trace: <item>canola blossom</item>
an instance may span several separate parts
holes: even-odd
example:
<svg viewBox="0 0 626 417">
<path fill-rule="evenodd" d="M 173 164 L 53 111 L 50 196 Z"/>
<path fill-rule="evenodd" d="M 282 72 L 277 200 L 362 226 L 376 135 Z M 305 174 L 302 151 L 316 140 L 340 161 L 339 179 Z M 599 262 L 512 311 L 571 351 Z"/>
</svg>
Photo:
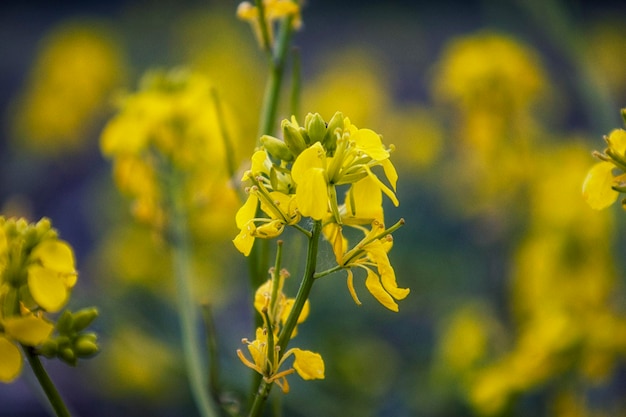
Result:
<svg viewBox="0 0 626 417">
<path fill-rule="evenodd" d="M 229 182 L 228 161 L 234 157 L 231 143 L 227 141 L 221 128 L 226 121 L 221 117 L 210 81 L 201 75 L 181 70 L 148 72 L 142 79 L 139 91 L 128 94 L 120 100 L 119 111 L 104 128 L 101 138 L 101 149 L 104 155 L 113 160 L 113 177 L 120 191 L 132 199 L 132 212 L 137 219 L 158 229 L 163 229 L 168 221 L 167 203 L 171 189 L 176 188 L 188 213 L 192 229 L 200 235 L 220 233 L 236 208 L 237 197 Z"/>
<path fill-rule="evenodd" d="M 260 374 L 266 383 L 275 383 L 286 393 L 290 391 L 286 376 L 295 372 L 305 380 L 324 379 L 324 362 L 320 355 L 314 352 L 297 348 L 291 348 L 283 354 L 278 344 L 280 334 L 294 305 L 295 299 L 287 297 L 283 292 L 284 280 L 290 275 L 284 269 L 278 272 L 272 270 L 272 278 L 258 288 L 255 295 L 254 307 L 263 318 L 264 326 L 257 328 L 255 340 L 241 339 L 247 348 L 252 360 L 248 359 L 240 349 L 236 352 L 243 364 Z M 301 324 L 309 314 L 309 304 L 308 299 L 296 322 Z M 283 370 L 285 362 L 292 355 L 294 359 L 292 367 Z M 296 336 L 295 326 L 289 338 L 290 339 Z"/>
<path fill-rule="evenodd" d="M 410 290 L 399 288 L 387 254 L 391 246 L 391 231 L 384 229 L 383 195 L 397 206 L 399 202 L 395 194 L 398 176 L 390 157 L 393 147 L 387 147 L 383 144 L 381 136 L 372 130 L 355 126 L 342 113 L 336 112 L 327 124 L 319 114 L 308 114 L 302 127 L 294 117 L 281 123 L 283 140 L 267 135 L 261 138 L 262 147 L 252 155 L 250 169 L 243 174 L 242 180 L 249 183 L 247 199 L 236 215 L 236 224 L 240 231 L 233 241 L 236 248 L 246 256 L 250 253 L 256 238 L 271 239 L 280 235 L 287 225 L 308 233 L 300 224 L 303 217 L 322 222 L 324 235 L 330 243 L 338 265 L 337 270 L 344 269 L 348 271 L 348 286 L 355 301 L 360 304 L 353 287 L 353 268 L 361 268 L 367 273 L 366 287 L 381 304 L 393 311 L 399 311 L 396 301 L 405 298 Z M 367 237 L 349 251 L 350 245 L 343 232 L 345 226 L 362 230 Z"/>
<path fill-rule="evenodd" d="M 72 248 L 65 242 L 59 239 L 49 220 L 44 218 L 35 224 L 30 224 L 23 220 L 0 218 L 0 382 L 10 382 L 19 375 L 22 367 L 22 357 L 18 346 L 38 347 L 50 337 L 54 329 L 54 325 L 43 313 L 59 311 L 67 302 L 77 279 L 77 275 Z"/>
<path fill-rule="evenodd" d="M 600 160 L 588 172 L 583 183 L 582 191 L 583 197 L 590 207 L 597 210 L 603 209 L 614 203 L 617 199 L 620 193 L 626 192 L 626 131 L 622 129 L 615 129 L 607 136 L 605 136 L 605 140 L 608 146 L 602 153 L 596 151 L 592 154 Z M 622 109 L 622 114 L 626 121 L 626 111 Z"/>
</svg>

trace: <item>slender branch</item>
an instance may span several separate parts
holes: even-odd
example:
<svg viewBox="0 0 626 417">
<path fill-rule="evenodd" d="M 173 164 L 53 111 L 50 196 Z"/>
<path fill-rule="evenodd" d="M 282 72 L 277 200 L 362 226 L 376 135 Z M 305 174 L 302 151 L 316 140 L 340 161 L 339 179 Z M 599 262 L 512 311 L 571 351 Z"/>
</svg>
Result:
<svg viewBox="0 0 626 417">
<path fill-rule="evenodd" d="M 57 417 L 70 417 L 70 414 L 64 402 L 54 384 L 42 364 L 38 356 L 32 347 L 21 345 L 23 351 L 38 381 L 50 403 Z"/>
<path fill-rule="evenodd" d="M 200 322 L 191 282 L 192 276 L 189 238 L 185 213 L 179 192 L 181 188 L 176 180 L 177 172 L 170 172 L 167 188 L 170 200 L 170 235 L 173 260 L 173 267 L 176 285 L 179 321 L 181 329 L 181 337 L 188 380 L 195 403 L 202 417 L 217 417 L 217 412 L 209 394 L 206 375 L 206 368 L 200 347 L 200 339 L 198 333 Z"/>
<path fill-rule="evenodd" d="M 305 270 L 294 304 L 286 321 L 279 334 L 278 342 L 275 344 L 279 350 L 279 360 L 286 351 L 286 348 L 306 301 L 309 296 L 314 280 L 315 271 L 317 260 L 318 246 L 322 228 L 322 221 L 315 221 L 309 242 Z M 269 383 L 264 380 L 261 380 L 254 397 L 250 412 L 248 417 L 259 417 L 262 410 L 271 390 L 273 383 Z"/>
</svg>

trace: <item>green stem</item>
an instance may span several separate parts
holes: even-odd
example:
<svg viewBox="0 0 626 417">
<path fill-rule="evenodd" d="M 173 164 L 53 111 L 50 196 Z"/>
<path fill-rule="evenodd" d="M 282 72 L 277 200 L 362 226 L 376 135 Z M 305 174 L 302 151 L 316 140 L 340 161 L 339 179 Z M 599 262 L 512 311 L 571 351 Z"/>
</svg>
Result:
<svg viewBox="0 0 626 417">
<path fill-rule="evenodd" d="M 70 414 L 64 402 L 52 381 L 43 366 L 38 356 L 34 351 L 32 347 L 21 345 L 23 351 L 36 377 L 51 405 L 57 417 L 70 417 Z"/>
<path fill-rule="evenodd" d="M 265 89 L 257 139 L 257 146 L 260 146 L 260 137 L 266 134 L 270 135 L 274 133 L 274 129 L 276 122 L 277 112 L 283 78 L 285 64 L 288 47 L 291 41 L 292 27 L 292 18 L 286 18 L 281 24 L 275 51 L 269 59 L 270 73 Z"/>
<path fill-rule="evenodd" d="M 290 339 L 306 301 L 308 298 L 313 284 L 317 260 L 318 246 L 322 228 L 322 221 L 315 221 L 309 241 L 305 271 L 294 304 L 288 317 L 284 325 L 279 334 L 279 338 L 276 345 L 279 349 L 279 360 L 285 352 Z M 260 416 L 273 385 L 273 383 L 269 383 L 262 379 L 257 389 L 248 417 L 256 417 Z"/>
<path fill-rule="evenodd" d="M 191 284 L 192 275 L 189 239 L 185 213 L 180 195 L 177 191 L 181 189 L 180 185 L 172 178 L 172 183 L 167 187 L 170 194 L 170 235 L 173 259 L 173 266 L 176 285 L 179 320 L 180 324 L 183 349 L 187 375 L 193 397 L 201 417 L 217 417 L 217 413 L 211 400 L 205 374 L 206 368 L 201 352 L 199 335 L 200 321 L 198 314 Z M 173 178 L 177 173 L 171 173 Z"/>
</svg>

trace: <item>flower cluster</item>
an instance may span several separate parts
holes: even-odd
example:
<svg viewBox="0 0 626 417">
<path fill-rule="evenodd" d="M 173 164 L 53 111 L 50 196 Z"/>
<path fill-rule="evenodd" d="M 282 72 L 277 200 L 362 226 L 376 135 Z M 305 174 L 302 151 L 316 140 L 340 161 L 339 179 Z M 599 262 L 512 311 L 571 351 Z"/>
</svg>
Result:
<svg viewBox="0 0 626 417">
<path fill-rule="evenodd" d="M 404 299 L 410 290 L 397 287 L 394 273 L 386 254 L 391 247 L 391 232 L 398 227 L 385 229 L 382 202 L 384 193 L 397 207 L 398 203 L 395 193 L 397 173 L 389 158 L 391 150 L 384 146 L 380 135 L 369 129 L 359 129 L 338 111 L 327 124 L 319 114 L 308 114 L 302 128 L 294 117 L 281 123 L 284 140 L 266 135 L 261 138 L 262 146 L 252 157 L 251 168 L 243 174 L 242 181 L 249 181 L 248 198 L 237 214 L 236 222 L 240 232 L 232 242 L 246 257 L 250 252 L 256 238 L 273 238 L 279 236 L 288 224 L 308 234 L 299 224 L 303 216 L 322 223 L 324 235 L 331 245 L 340 270 L 362 267 L 369 273 L 366 283 L 371 294 L 387 307 L 397 312 L 396 300 Z M 343 232 L 343 226 L 350 226 L 363 231 L 366 237 L 352 249 Z M 389 185 L 382 182 L 375 170 L 382 171 Z M 352 274 L 349 271 L 349 285 L 353 295 Z M 344 194 L 343 203 L 339 197 L 343 190 Z M 377 268 L 378 274 L 372 268 Z"/>
<path fill-rule="evenodd" d="M 232 146 L 225 136 L 224 129 L 225 118 L 220 113 L 212 85 L 204 76 L 182 70 L 148 72 L 143 78 L 139 92 L 125 96 L 121 101 L 119 113 L 106 125 L 101 138 L 102 153 L 114 161 L 114 178 L 120 190 L 133 200 L 133 214 L 139 220 L 161 230 L 167 222 L 167 215 L 168 185 L 172 185 L 181 196 L 194 230 L 200 234 L 213 233 L 217 230 L 222 231 L 236 209 L 237 197 L 229 182 L 228 163 L 234 158 Z"/>
<path fill-rule="evenodd" d="M 56 325 L 44 314 L 60 311 L 68 301 L 71 291 L 77 280 L 77 275 L 72 248 L 65 242 L 59 239 L 49 220 L 44 218 L 35 224 L 29 224 L 23 219 L 7 219 L 0 216 L 0 382 L 10 382 L 19 375 L 22 365 L 22 359 L 19 349 L 19 345 L 30 348 L 42 347 L 52 335 Z M 74 328 L 73 324 L 66 326 L 68 331 L 72 330 L 72 339 L 63 342 L 61 346 L 48 343 L 45 354 L 50 357 L 57 356 L 72 364 L 76 364 L 76 358 L 90 356 L 97 352 L 95 335 L 91 334 L 87 336 L 81 333 L 97 315 L 92 308 L 90 313 L 76 313 L 83 318 L 77 320 L 81 328 Z M 72 314 L 66 311 L 64 315 L 70 317 L 65 320 L 73 322 Z"/>
<path fill-rule="evenodd" d="M 257 328 L 255 340 L 251 342 L 247 339 L 241 340 L 247 345 L 252 361 L 247 358 L 240 349 L 236 353 L 244 364 L 262 375 L 267 383 L 275 382 L 286 393 L 290 390 L 286 376 L 295 372 L 305 380 L 318 379 L 324 379 L 324 363 L 320 355 L 310 351 L 292 347 L 283 354 L 278 341 L 285 323 L 293 307 L 295 299 L 287 297 L 283 291 L 284 280 L 290 275 L 286 270 L 277 271 L 272 269 L 270 279 L 257 289 L 254 304 L 256 310 L 263 318 L 264 326 Z M 302 323 L 308 315 L 309 309 L 308 299 L 296 322 Z M 286 361 L 290 356 L 294 357 L 293 367 L 280 371 Z M 296 334 L 295 327 L 289 339 L 293 338 Z"/>
<path fill-rule="evenodd" d="M 619 193 L 626 193 L 626 130 L 622 129 L 615 129 L 609 135 L 604 137 L 608 147 L 601 153 L 596 151 L 592 154 L 600 160 L 589 171 L 583 183 L 583 197 L 592 208 L 599 210 L 607 207 L 612 204 L 617 200 Z M 626 109 L 622 109 L 622 117 L 626 123 Z M 622 201 L 622 205 L 626 208 L 626 202 Z"/>
</svg>

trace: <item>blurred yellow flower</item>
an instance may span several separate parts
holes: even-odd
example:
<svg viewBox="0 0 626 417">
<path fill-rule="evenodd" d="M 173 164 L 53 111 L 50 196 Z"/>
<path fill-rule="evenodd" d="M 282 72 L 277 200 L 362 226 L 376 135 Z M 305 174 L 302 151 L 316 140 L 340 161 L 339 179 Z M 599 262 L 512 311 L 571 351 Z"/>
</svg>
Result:
<svg viewBox="0 0 626 417">
<path fill-rule="evenodd" d="M 247 1 L 240 3 L 236 13 L 238 18 L 249 22 L 252 26 L 256 37 L 260 45 L 267 47 L 273 45 L 274 37 L 274 23 L 279 20 L 285 18 L 292 18 L 291 24 L 296 29 L 300 28 L 302 24 L 300 14 L 300 7 L 297 1 L 291 0 L 262 0 L 262 5 L 267 36 L 267 46 L 264 38 L 263 29 L 259 21 L 259 7 L 253 5 Z"/>
<path fill-rule="evenodd" d="M 120 104 L 120 110 L 104 128 L 101 138 L 101 149 L 104 155 L 113 160 L 114 179 L 121 191 L 133 199 L 132 210 L 136 218 L 159 229 L 168 221 L 166 203 L 171 186 L 167 184 L 177 177 L 176 192 L 180 194 L 193 232 L 200 236 L 216 236 L 232 230 L 232 226 L 223 219 L 232 217 L 237 205 L 237 195 L 229 183 L 232 174 L 229 170 L 236 159 L 234 144 L 227 141 L 223 133 L 228 121 L 221 118 L 212 84 L 202 75 L 181 70 L 148 72 L 142 79 L 140 90 L 123 98 Z"/>
<path fill-rule="evenodd" d="M 88 142 L 89 134 L 107 107 L 110 94 L 124 82 L 126 67 L 120 45 L 115 39 L 112 30 L 102 23 L 98 22 L 77 21 L 63 23 L 46 36 L 41 46 L 38 56 L 22 93 L 16 100 L 14 109 L 15 113 L 11 119 L 13 124 L 13 137 L 15 144 L 31 151 L 46 154 L 58 154 L 68 150 L 77 150 Z"/>
</svg>

